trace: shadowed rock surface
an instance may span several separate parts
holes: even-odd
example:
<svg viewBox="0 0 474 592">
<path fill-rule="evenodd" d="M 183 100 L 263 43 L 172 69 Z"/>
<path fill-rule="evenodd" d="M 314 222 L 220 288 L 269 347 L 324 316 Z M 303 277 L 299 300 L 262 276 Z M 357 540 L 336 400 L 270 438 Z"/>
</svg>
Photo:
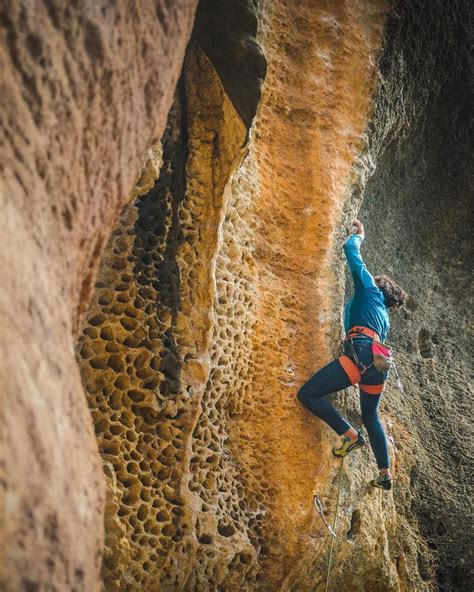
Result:
<svg viewBox="0 0 474 592">
<path fill-rule="evenodd" d="M 472 384 L 471 379 L 473 340 L 472 296 L 473 244 L 472 240 L 474 171 L 474 81 L 473 74 L 474 10 L 471 3 L 409 2 L 395 6 L 396 17 L 389 22 L 387 46 L 379 66 L 384 83 L 378 93 L 371 131 L 368 157 L 376 167 L 368 182 L 360 214 L 367 223 L 368 238 L 365 250 L 369 264 L 375 271 L 392 273 L 412 296 L 408 311 L 394 318 L 392 338 L 399 351 L 399 364 L 406 386 L 404 395 L 392 389 L 384 404 L 388 414 L 411 435 L 411 445 L 404 450 L 407 459 L 399 467 L 399 478 L 403 485 L 395 495 L 396 510 L 412 524 L 417 523 L 422 538 L 416 551 L 417 567 L 427 589 L 447 591 L 472 589 L 474 582 L 469 550 L 472 546 L 472 529 L 466 525 L 473 506 L 466 489 L 474 469 L 469 451 L 472 435 Z"/>
<path fill-rule="evenodd" d="M 397 474 L 394 491 L 386 495 L 367 486 L 377 467 L 368 449 L 345 460 L 330 589 L 369 592 L 447 592 L 471 589 L 468 479 L 473 470 L 465 454 L 472 433 L 469 400 L 472 245 L 469 233 L 472 217 L 472 9 L 467 1 L 352 2 L 201 0 L 192 34 L 193 2 L 118 4 L 46 2 L 33 10 L 7 3 L 1 14 L 2 64 L 7 65 L 0 120 L 6 141 L 2 148 L 2 335 L 5 442 L 5 566 L 2 584 L 6 590 L 99 590 L 101 578 L 106 591 L 324 591 L 330 538 L 311 501 L 318 492 L 327 517 L 334 516 L 339 463 L 329 453 L 337 437 L 296 402 L 298 386 L 338 351 L 346 274 L 340 248 L 346 224 L 358 211 L 368 234 L 362 250 L 371 271 L 391 273 L 412 295 L 406 311 L 393 319 L 391 335 L 407 391 L 402 395 L 390 383 L 381 410 L 394 444 L 389 451 Z M 359 426 L 355 388 L 338 395 L 338 406 Z"/>
<path fill-rule="evenodd" d="M 249 128 L 255 115 L 261 94 L 261 87 L 266 75 L 266 61 L 262 48 L 257 40 L 258 20 L 258 3 L 253 0 L 228 0 L 224 3 L 219 0 L 201 0 L 197 11 L 193 37 L 214 65 L 230 99 L 245 124 Z"/>
<path fill-rule="evenodd" d="M 195 2 L 66 2 L 50 0 L 43 2 L 0 2 L 0 58 L 1 78 L 0 109 L 1 299 L 0 380 L 2 397 L 1 436 L 2 538 L 0 588 L 9 592 L 45 590 L 98 590 L 103 543 L 104 479 L 90 415 L 74 355 L 75 337 L 91 298 L 100 255 L 107 242 L 119 209 L 127 200 L 148 148 L 160 142 L 191 28 Z M 151 153 L 149 162 L 156 164 L 156 157 Z"/>
</svg>

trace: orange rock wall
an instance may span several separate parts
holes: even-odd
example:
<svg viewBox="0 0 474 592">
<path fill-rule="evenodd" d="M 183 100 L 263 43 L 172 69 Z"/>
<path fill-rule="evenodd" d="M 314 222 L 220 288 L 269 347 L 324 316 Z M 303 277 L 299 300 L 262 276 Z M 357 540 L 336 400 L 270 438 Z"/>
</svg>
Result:
<svg viewBox="0 0 474 592">
<path fill-rule="evenodd" d="M 370 7 L 332 3 L 300 2 L 297 6 L 274 2 L 259 11 L 259 42 L 267 56 L 268 70 L 259 108 L 244 152 L 246 132 L 212 64 L 198 48 L 191 48 L 163 142 L 163 166 L 154 188 L 125 210 L 106 250 L 88 319 L 78 345 L 79 362 L 93 415 L 108 482 L 104 576 L 107 589 L 174 590 L 236 590 L 313 589 L 323 575 L 326 543 L 324 528 L 312 509 L 313 488 L 330 496 L 335 467 L 329 454 L 330 435 L 294 399 L 299 385 L 320 365 L 328 360 L 339 334 L 342 276 L 334 247 L 340 237 L 342 210 L 355 177 L 351 169 L 364 144 L 363 134 L 370 112 L 375 63 L 387 7 L 381 2 Z M 307 534 L 316 532 L 318 539 L 308 548 Z"/>
<path fill-rule="evenodd" d="M 5 590 L 98 590 L 103 541 L 104 480 L 90 418 L 74 354 L 74 337 L 90 299 L 99 260 L 120 207 L 126 200 L 148 149 L 161 138 L 190 32 L 196 3 L 191 0 L 171 2 L 72 2 L 52 1 L 23 3 L 3 2 L 0 9 L 0 64 L 3 86 L 0 95 L 1 161 L 1 340 L 0 381 L 2 385 L 2 494 L 4 502 L 0 586 Z"/>
<path fill-rule="evenodd" d="M 318 517 L 313 523 L 312 495 L 314 491 L 334 493 L 331 486 L 335 468 L 329 452 L 334 438 L 298 404 L 295 397 L 297 389 L 317 369 L 332 358 L 332 349 L 340 334 L 341 268 L 333 251 L 340 245 L 342 209 L 356 176 L 353 169 L 355 158 L 364 145 L 364 132 L 370 112 L 375 73 L 373 68 L 381 39 L 387 5 L 383 2 L 364 7 L 342 3 L 299 3 L 298 7 L 277 1 L 262 15 L 260 39 L 268 59 L 268 72 L 254 131 L 250 154 L 241 172 L 245 178 L 247 167 L 256 173 L 253 214 L 257 222 L 254 236 L 256 303 L 257 323 L 252 346 L 256 361 L 252 387 L 245 401 L 247 411 L 235 422 L 238 435 L 235 454 L 269 483 L 262 507 L 265 550 L 261 559 L 265 576 L 263 589 L 273 590 L 283 581 L 290 588 L 299 569 L 299 558 L 305 556 L 304 567 L 308 580 L 294 589 L 312 589 L 318 576 L 308 566 L 325 553 L 326 541 L 308 550 L 308 532 L 325 532 Z M 240 438 L 252 443 L 251 448 L 264 451 L 263 456 L 258 455 L 259 468 L 247 458 L 254 454 L 250 450 L 241 452 Z"/>
</svg>

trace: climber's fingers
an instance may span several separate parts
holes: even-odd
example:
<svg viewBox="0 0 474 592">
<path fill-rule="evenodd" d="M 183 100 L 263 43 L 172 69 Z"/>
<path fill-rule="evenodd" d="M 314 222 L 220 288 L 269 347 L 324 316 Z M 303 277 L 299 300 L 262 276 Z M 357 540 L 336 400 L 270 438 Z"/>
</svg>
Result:
<svg viewBox="0 0 474 592">
<path fill-rule="evenodd" d="M 364 234 L 364 227 L 362 223 L 357 219 L 353 219 L 351 223 L 353 227 L 356 229 L 352 231 L 352 234 Z"/>
</svg>

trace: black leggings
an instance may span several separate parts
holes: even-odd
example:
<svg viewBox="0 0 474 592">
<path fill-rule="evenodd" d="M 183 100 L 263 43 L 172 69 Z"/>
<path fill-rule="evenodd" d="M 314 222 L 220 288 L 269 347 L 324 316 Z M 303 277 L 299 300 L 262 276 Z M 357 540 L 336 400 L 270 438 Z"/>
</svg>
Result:
<svg viewBox="0 0 474 592">
<path fill-rule="evenodd" d="M 328 400 L 323 397 L 329 394 L 344 389 L 351 385 L 351 381 L 337 359 L 322 368 L 307 381 L 300 389 L 298 393 L 298 398 L 305 407 L 328 424 L 337 434 L 342 435 L 351 428 L 350 424 L 345 420 Z M 369 441 L 379 469 L 389 468 L 388 446 L 383 425 L 378 414 L 378 410 L 382 394 L 377 395 L 360 392 L 361 417 L 369 437 Z M 357 354 L 362 362 L 367 365 L 371 364 L 370 343 L 365 345 L 356 345 Z M 372 366 L 367 372 L 369 380 L 374 378 L 380 382 L 384 382 L 386 374 L 377 371 Z"/>
</svg>

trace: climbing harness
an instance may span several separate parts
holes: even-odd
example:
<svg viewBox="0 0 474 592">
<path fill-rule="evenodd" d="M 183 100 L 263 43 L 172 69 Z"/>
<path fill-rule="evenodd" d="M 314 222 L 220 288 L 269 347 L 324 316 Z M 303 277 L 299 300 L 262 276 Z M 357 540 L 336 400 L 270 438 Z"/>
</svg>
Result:
<svg viewBox="0 0 474 592">
<path fill-rule="evenodd" d="M 331 537 L 331 542 L 328 561 L 327 570 L 325 592 L 328 592 L 329 588 L 330 577 L 332 565 L 332 558 L 334 545 L 334 541 L 336 537 L 336 532 L 338 513 L 339 507 L 340 495 L 342 487 L 343 465 L 344 461 L 344 457 L 342 457 L 341 460 L 339 475 L 339 480 L 335 511 L 333 520 L 332 529 L 334 533 L 334 537 Z"/>
<path fill-rule="evenodd" d="M 386 372 L 393 368 L 395 374 L 397 387 L 403 394 L 404 388 L 394 360 L 394 352 L 393 348 L 381 343 L 379 336 L 375 331 L 363 326 L 354 326 L 348 332 L 344 342 L 348 345 L 350 356 L 342 356 L 338 359 L 349 378 L 353 384 L 358 383 L 367 370 L 373 366 L 380 372 Z M 368 337 L 372 342 L 372 350 L 373 362 L 368 366 L 363 365 L 358 357 L 353 343 L 353 339 L 359 336 Z M 367 385 L 359 384 L 360 390 L 369 394 L 380 394 L 383 390 L 384 384 L 378 385 Z"/>
<path fill-rule="evenodd" d="M 339 358 L 339 361 L 352 383 L 352 384 L 359 383 L 366 371 L 374 365 L 365 366 L 360 360 L 357 354 L 353 343 L 353 339 L 359 336 L 364 336 L 374 340 L 378 340 L 378 334 L 374 331 L 365 327 L 354 326 L 356 327 L 351 328 L 344 341 L 349 350 L 349 355 L 344 355 Z"/>
<path fill-rule="evenodd" d="M 347 355 L 343 355 L 338 358 L 338 360 L 346 374 L 350 380 L 352 385 L 353 385 L 361 381 L 362 376 L 355 362 Z"/>
<path fill-rule="evenodd" d="M 362 335 L 371 339 L 376 339 L 377 341 L 381 341 L 377 332 L 373 330 L 363 326 L 353 326 L 348 332 L 347 337 L 350 338 L 355 337 L 358 335 Z"/>
</svg>

